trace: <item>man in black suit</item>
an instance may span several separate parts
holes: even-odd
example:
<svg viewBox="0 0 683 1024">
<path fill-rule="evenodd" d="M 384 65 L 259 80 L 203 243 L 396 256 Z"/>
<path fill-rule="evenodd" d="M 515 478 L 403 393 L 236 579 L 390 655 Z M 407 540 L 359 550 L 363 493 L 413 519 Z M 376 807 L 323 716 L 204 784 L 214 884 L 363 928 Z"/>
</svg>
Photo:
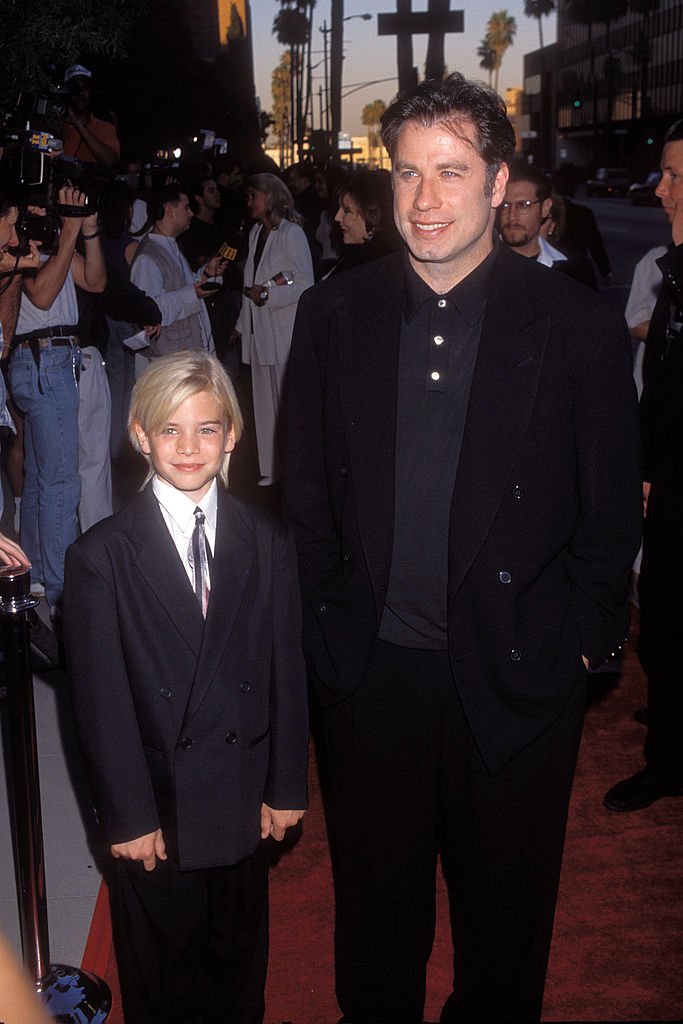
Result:
<svg viewBox="0 0 683 1024">
<path fill-rule="evenodd" d="M 539 1020 L 570 790 L 581 727 L 588 662 L 599 664 L 622 644 L 628 624 L 627 580 L 641 534 L 637 415 L 625 325 L 590 291 L 493 243 L 495 211 L 503 200 L 515 139 L 501 99 L 490 90 L 455 74 L 397 98 L 382 118 L 383 139 L 392 157 L 395 219 L 408 248 L 313 288 L 300 301 L 289 366 L 284 487 L 286 512 L 296 531 L 304 606 L 304 644 L 322 708 L 336 900 L 337 996 L 346 1021 L 421 1021 L 435 913 L 435 872 L 438 853 L 450 888 L 455 988 L 443 1008 L 441 1021 Z"/>
<path fill-rule="evenodd" d="M 662 176 L 656 192 L 672 227 L 673 247 L 656 261 L 663 274 L 662 288 L 650 321 L 644 357 L 641 414 L 644 458 L 643 496 L 645 509 L 643 556 L 639 585 L 640 623 L 639 657 L 648 677 L 648 729 L 645 747 L 645 767 L 611 787 L 603 801 L 609 810 L 625 812 L 643 809 L 662 797 L 683 795 L 683 691 L 680 666 L 681 576 L 683 569 L 683 419 L 680 412 L 683 392 L 683 118 L 667 131 L 661 162 Z"/>
<path fill-rule="evenodd" d="M 66 554 L 65 633 L 74 708 L 100 823 L 116 863 L 112 881 L 112 911 L 124 1012 L 130 1024 L 262 1021 L 267 949 L 268 836 L 278 840 L 301 818 L 306 798 L 307 717 L 295 551 L 285 527 L 239 504 L 224 491 L 230 454 L 241 431 L 241 417 L 230 380 L 214 356 L 184 351 L 156 360 L 137 381 L 130 408 L 131 440 L 150 462 L 150 483 L 124 510 L 88 531 Z"/>
</svg>

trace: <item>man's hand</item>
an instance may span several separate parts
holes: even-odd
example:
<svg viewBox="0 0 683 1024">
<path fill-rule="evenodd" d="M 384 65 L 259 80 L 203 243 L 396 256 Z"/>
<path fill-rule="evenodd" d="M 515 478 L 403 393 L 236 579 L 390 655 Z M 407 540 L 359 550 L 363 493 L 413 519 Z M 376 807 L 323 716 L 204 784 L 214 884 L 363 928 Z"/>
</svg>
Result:
<svg viewBox="0 0 683 1024">
<path fill-rule="evenodd" d="M 261 299 L 260 295 L 263 285 L 254 284 L 250 287 L 245 287 L 243 290 L 243 294 L 251 300 L 256 306 L 260 307 L 264 305 L 266 300 Z"/>
<path fill-rule="evenodd" d="M 85 208 L 87 201 L 87 195 L 79 189 L 70 185 L 65 185 L 60 188 L 58 195 L 58 204 L 73 207 L 84 207 L 82 217 L 78 216 L 61 217 L 62 231 L 69 229 L 75 233 L 81 231 L 86 235 L 95 233 L 97 229 L 97 213 L 89 213 Z"/>
<path fill-rule="evenodd" d="M 276 810 L 263 803 L 261 809 L 261 838 L 266 839 L 271 835 L 277 841 L 282 841 L 286 832 L 287 828 L 294 826 L 301 820 L 305 812 L 304 810 Z"/>
<path fill-rule="evenodd" d="M 643 481 L 643 518 L 647 517 L 648 504 L 651 486 L 651 483 L 647 481 Z"/>
<path fill-rule="evenodd" d="M 31 564 L 28 558 L 19 545 L 4 535 L 0 533 L 0 558 L 6 565 L 14 565 L 18 563 L 26 568 L 30 568 Z"/>
<path fill-rule="evenodd" d="M 207 262 L 203 270 L 203 275 L 209 278 L 213 278 L 221 274 L 227 265 L 227 259 L 219 255 L 216 255 Z"/>
<path fill-rule="evenodd" d="M 164 840 L 161 829 L 157 829 L 156 831 L 125 843 L 113 844 L 110 848 L 111 853 L 114 858 L 142 862 L 145 870 L 149 872 L 155 870 L 157 858 L 162 861 L 167 859 Z"/>
<path fill-rule="evenodd" d="M 40 257 L 37 243 L 29 239 L 29 253 L 20 257 L 17 261 L 17 257 L 8 252 L 0 252 L 0 274 L 9 273 L 13 271 L 36 270 L 40 269 Z"/>
<path fill-rule="evenodd" d="M 161 323 L 156 325 L 145 325 L 143 329 L 144 329 L 145 333 L 150 340 L 156 339 L 160 336 L 161 328 Z"/>
</svg>

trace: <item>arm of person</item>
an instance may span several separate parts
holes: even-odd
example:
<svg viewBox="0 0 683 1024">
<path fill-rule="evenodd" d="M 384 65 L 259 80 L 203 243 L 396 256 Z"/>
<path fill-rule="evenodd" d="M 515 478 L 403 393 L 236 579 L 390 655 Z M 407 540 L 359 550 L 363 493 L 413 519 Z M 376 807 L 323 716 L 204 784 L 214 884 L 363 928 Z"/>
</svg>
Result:
<svg viewBox="0 0 683 1024">
<path fill-rule="evenodd" d="M 45 1009 L 41 1000 L 36 993 L 35 979 L 31 979 L 17 958 L 4 934 L 0 932 L 0 1020 L 9 1024 L 49 1024 L 55 1020 Z"/>
<path fill-rule="evenodd" d="M 327 474 L 323 446 L 324 437 L 322 381 L 330 330 L 325 313 L 319 309 L 315 290 L 309 290 L 302 298 L 298 306 L 291 347 L 283 408 L 283 511 L 294 531 L 299 561 L 299 573 L 305 608 L 312 590 L 324 580 L 339 574 L 342 561 L 341 541 L 332 516 L 327 485 Z"/>
<path fill-rule="evenodd" d="M 19 564 L 27 568 L 31 567 L 30 561 L 20 546 L 2 533 L 0 533 L 0 559 L 7 565 L 12 565 Z"/>
<path fill-rule="evenodd" d="M 273 530 L 271 603 L 272 613 L 272 638 L 269 723 L 270 756 L 261 812 L 261 834 L 264 839 L 270 834 L 279 842 L 287 828 L 296 824 L 302 816 L 307 805 L 308 722 L 306 671 L 302 648 L 301 600 L 298 580 L 296 554 L 293 535 L 289 529 L 279 525 Z"/>
<path fill-rule="evenodd" d="M 579 510 L 565 565 L 574 585 L 571 602 L 581 637 L 582 652 L 595 668 L 623 644 L 629 619 L 628 588 L 629 573 L 640 542 L 642 518 L 642 486 L 638 410 L 629 357 L 630 343 L 624 326 L 606 309 L 603 322 L 594 322 L 591 334 L 596 341 L 575 385 L 573 408 L 579 496 Z"/>
<path fill-rule="evenodd" d="M 162 315 L 161 325 L 165 327 L 199 312 L 201 308 L 201 298 L 197 295 L 194 284 L 188 284 L 179 289 L 171 291 L 165 291 L 162 273 L 156 264 L 143 253 L 137 256 L 132 266 L 130 278 L 133 283 L 155 301 Z"/>
<path fill-rule="evenodd" d="M 110 558 L 103 544 L 90 541 L 85 552 L 82 542 L 71 545 L 66 554 L 64 596 L 64 637 L 73 710 L 99 820 L 109 843 L 113 846 L 126 845 L 138 838 L 157 833 L 161 824 L 143 746 L 127 670 L 120 625 L 115 583 Z"/>
<path fill-rule="evenodd" d="M 293 224 L 291 229 L 287 233 L 287 246 L 285 251 L 279 248 L 276 259 L 280 259 L 281 265 L 277 266 L 274 273 L 285 270 L 291 270 L 294 274 L 294 284 L 282 285 L 272 285 L 268 287 L 268 296 L 266 303 L 269 309 L 275 310 L 297 304 L 302 295 L 314 282 L 313 266 L 309 245 L 304 230 Z M 256 293 L 265 285 L 255 286 Z"/>
<path fill-rule="evenodd" d="M 70 111 L 69 123 L 75 127 L 81 138 L 91 151 L 95 158 L 95 162 L 107 166 L 112 166 L 119 160 L 120 149 L 114 124 L 106 128 L 107 122 L 100 122 L 99 131 L 108 137 L 102 139 L 92 131 L 88 124 L 77 119 Z"/>
<path fill-rule="evenodd" d="M 50 308 L 63 286 L 72 263 L 77 240 L 84 219 L 75 217 L 63 218 L 62 226 L 59 237 L 57 252 L 44 261 L 33 278 L 29 277 L 24 282 L 24 288 L 30 300 L 39 308 L 45 310 Z M 69 186 L 64 186 L 59 191 L 59 204 L 84 207 L 86 198 L 80 190 Z"/>
<path fill-rule="evenodd" d="M 106 287 L 107 277 L 105 261 L 99 238 L 97 214 L 82 220 L 81 234 L 85 251 L 85 257 L 76 251 L 73 255 L 72 264 L 72 270 L 75 283 L 86 292 L 95 293 L 103 293 Z"/>
</svg>

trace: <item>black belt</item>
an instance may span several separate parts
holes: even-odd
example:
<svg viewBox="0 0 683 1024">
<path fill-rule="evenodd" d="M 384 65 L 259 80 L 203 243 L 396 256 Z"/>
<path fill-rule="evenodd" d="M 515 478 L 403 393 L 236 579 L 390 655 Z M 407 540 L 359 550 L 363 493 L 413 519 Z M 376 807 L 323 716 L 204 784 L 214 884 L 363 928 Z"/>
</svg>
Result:
<svg viewBox="0 0 683 1024">
<path fill-rule="evenodd" d="M 31 342 L 44 341 L 57 345 L 61 342 L 62 345 L 71 344 L 77 333 L 77 326 L 71 325 L 50 325 L 33 331 L 15 335 L 12 344 L 12 350 L 20 345 L 24 347 L 30 347 Z"/>
</svg>

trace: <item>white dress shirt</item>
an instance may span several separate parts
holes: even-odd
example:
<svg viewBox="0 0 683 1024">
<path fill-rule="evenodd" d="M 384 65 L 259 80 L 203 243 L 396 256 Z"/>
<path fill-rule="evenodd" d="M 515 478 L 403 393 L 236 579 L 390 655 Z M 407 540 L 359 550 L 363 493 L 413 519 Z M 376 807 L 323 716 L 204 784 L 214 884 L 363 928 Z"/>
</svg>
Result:
<svg viewBox="0 0 683 1024">
<path fill-rule="evenodd" d="M 171 291 L 167 291 L 162 273 L 156 263 L 142 253 L 133 261 L 130 274 L 131 281 L 148 295 L 152 297 L 157 304 L 162 315 L 162 326 L 169 326 L 178 321 L 198 314 L 201 331 L 203 349 L 211 353 L 216 351 L 208 312 L 204 301 L 197 296 L 194 286 L 195 276 L 178 246 L 177 242 L 174 238 L 151 231 L 147 237 L 150 242 L 165 248 L 178 265 L 185 281 L 184 288 Z"/>
<path fill-rule="evenodd" d="M 205 516 L 205 537 L 213 553 L 215 549 L 215 544 L 217 513 L 217 482 L 213 480 L 209 490 L 199 503 L 155 475 L 152 481 L 152 487 L 163 517 L 192 587 L 194 588 L 194 572 L 188 557 L 195 521 L 194 510 L 199 507 Z"/>
</svg>

